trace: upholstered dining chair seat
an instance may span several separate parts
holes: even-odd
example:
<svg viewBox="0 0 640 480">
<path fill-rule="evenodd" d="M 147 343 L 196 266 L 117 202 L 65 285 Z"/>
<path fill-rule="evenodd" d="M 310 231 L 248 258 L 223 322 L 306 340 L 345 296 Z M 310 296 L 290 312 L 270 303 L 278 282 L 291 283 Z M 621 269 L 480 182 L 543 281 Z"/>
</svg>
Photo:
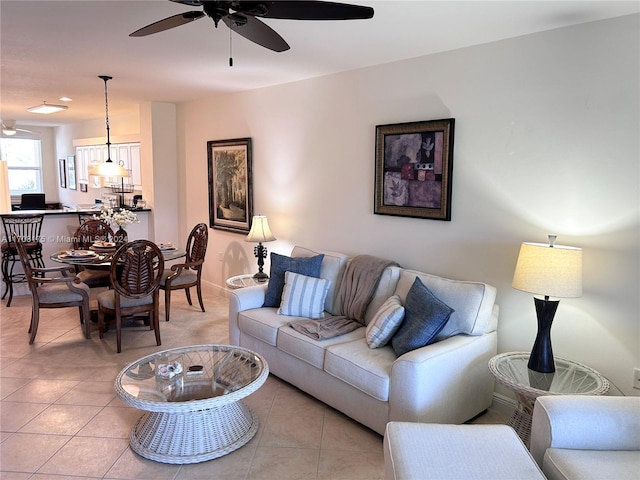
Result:
<svg viewBox="0 0 640 480">
<path fill-rule="evenodd" d="M 194 271 L 190 270 L 183 270 L 181 274 L 176 277 L 172 279 L 172 286 L 179 286 L 188 284 L 192 285 L 196 282 L 198 278 L 198 274 Z M 175 275 L 173 271 L 168 270 L 164 272 L 160 284 L 161 288 L 166 286 L 166 280 L 168 276 Z"/>
<path fill-rule="evenodd" d="M 56 283 L 54 284 L 37 286 L 38 296 L 40 303 L 55 303 L 82 302 L 82 294 L 71 291 L 65 283 Z M 83 283 L 78 284 L 74 284 L 75 287 L 84 290 L 89 296 L 90 292 L 90 287 Z"/>
<path fill-rule="evenodd" d="M 121 308 L 126 308 L 153 304 L 153 297 L 149 296 L 141 298 L 132 298 L 121 296 L 120 301 Z M 100 293 L 97 297 L 99 303 L 103 306 L 111 309 L 115 309 L 115 292 L 112 290 L 108 290 Z"/>
<path fill-rule="evenodd" d="M 84 283 L 93 288 L 109 286 L 110 282 L 110 274 L 109 270 L 86 269 L 77 273 L 77 277 Z"/>
</svg>

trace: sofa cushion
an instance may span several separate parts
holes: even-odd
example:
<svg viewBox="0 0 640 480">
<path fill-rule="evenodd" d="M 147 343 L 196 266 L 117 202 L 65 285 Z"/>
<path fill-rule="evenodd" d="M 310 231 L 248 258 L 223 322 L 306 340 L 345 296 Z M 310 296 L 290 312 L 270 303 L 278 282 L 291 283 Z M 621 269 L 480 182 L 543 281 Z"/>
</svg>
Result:
<svg viewBox="0 0 640 480">
<path fill-rule="evenodd" d="M 316 319 L 324 318 L 324 305 L 330 283 L 327 279 L 315 278 L 287 271 L 285 274 L 285 280 L 280 307 L 276 313 L 283 315 L 302 317 Z"/>
<path fill-rule="evenodd" d="M 618 480 L 637 479 L 639 475 L 640 451 L 592 450 L 579 450 L 550 448 L 545 453 L 542 469 L 546 477 L 550 480 L 568 480 L 572 479 L 589 480 L 614 479 Z"/>
<path fill-rule="evenodd" d="M 276 346 L 278 329 L 290 321 L 290 317 L 281 316 L 277 315 L 275 308 L 257 308 L 243 311 L 238 314 L 238 327 L 240 331 L 244 333 L 260 340 L 272 346 Z"/>
<path fill-rule="evenodd" d="M 347 255 L 329 251 L 322 251 L 318 252 L 299 246 L 295 246 L 291 254 L 292 257 L 313 257 L 320 254 L 324 255 L 321 266 L 320 273 L 320 278 L 326 279 L 331 282 L 329 288 L 324 309 L 333 316 L 338 314 L 334 307 L 337 294 L 340 283 L 349 258 Z"/>
<path fill-rule="evenodd" d="M 326 350 L 329 346 L 352 341 L 360 339 L 364 337 L 365 331 L 362 327 L 343 335 L 323 340 L 316 340 L 306 335 L 300 333 L 287 325 L 280 328 L 277 335 L 277 348 L 319 369 L 323 369 L 325 361 L 325 356 Z"/>
<path fill-rule="evenodd" d="M 395 292 L 403 302 L 416 277 L 420 278 L 423 284 L 439 299 L 455 310 L 445 326 L 436 337 L 436 341 L 458 334 L 481 335 L 488 332 L 491 324 L 492 312 L 496 296 L 496 290 L 493 286 L 479 282 L 457 281 L 439 277 L 412 270 L 402 270 Z"/>
<path fill-rule="evenodd" d="M 389 400 L 390 377 L 392 366 L 397 357 L 390 346 L 370 350 L 365 338 L 359 340 L 328 346 L 326 350 L 324 370 L 328 373 L 378 400 L 385 402 Z"/>
<path fill-rule="evenodd" d="M 397 266 L 390 266 L 383 271 L 373 296 L 365 313 L 365 324 L 368 325 L 377 312 L 381 305 L 390 297 L 394 294 L 398 280 L 401 268 Z"/>
<path fill-rule="evenodd" d="M 412 286 L 407 294 L 404 304 L 405 308 L 405 318 L 398 330 L 391 340 L 392 347 L 398 356 L 434 342 L 436 336 L 442 329 L 453 313 L 453 309 L 439 299 L 416 277 Z"/>
<path fill-rule="evenodd" d="M 405 309 L 402 305 L 398 296 L 394 295 L 385 301 L 378 310 L 375 316 L 367 326 L 366 331 L 366 336 L 367 342 L 370 348 L 378 348 L 387 344 L 399 327 L 404 318 L 405 313 Z"/>
<path fill-rule="evenodd" d="M 284 276 L 286 271 L 290 271 L 296 273 L 318 278 L 320 275 L 320 270 L 323 254 L 307 258 L 294 258 L 281 255 L 271 252 L 270 278 L 265 297 L 263 307 L 280 307 L 282 293 L 284 285 Z"/>
</svg>

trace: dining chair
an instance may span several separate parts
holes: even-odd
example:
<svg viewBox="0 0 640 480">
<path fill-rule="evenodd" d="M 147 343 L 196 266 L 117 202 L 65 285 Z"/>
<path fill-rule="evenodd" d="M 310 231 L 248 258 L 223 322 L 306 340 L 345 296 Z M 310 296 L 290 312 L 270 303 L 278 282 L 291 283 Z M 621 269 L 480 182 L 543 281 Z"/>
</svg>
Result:
<svg viewBox="0 0 640 480">
<path fill-rule="evenodd" d="M 165 271 L 160 282 L 160 289 L 165 290 L 165 320 L 169 322 L 171 294 L 172 290 L 184 289 L 188 303 L 192 306 L 190 288 L 195 286 L 201 310 L 205 312 L 202 296 L 201 283 L 202 268 L 205 258 L 208 241 L 208 226 L 204 223 L 199 223 L 193 228 L 188 237 L 186 248 L 186 262 L 172 265 L 170 269 Z"/>
<path fill-rule="evenodd" d="M 159 318 L 159 293 L 158 288 L 164 269 L 164 259 L 158 246 L 153 242 L 146 240 L 136 240 L 122 245 L 115 253 L 111 260 L 110 273 L 111 289 L 100 293 L 97 297 L 98 305 L 98 321 L 99 335 L 102 340 L 105 330 L 105 314 L 115 316 L 117 345 L 117 352 L 121 353 L 121 334 L 123 317 L 144 314 L 148 315 L 150 329 L 155 330 L 156 344 L 161 345 Z"/>
<path fill-rule="evenodd" d="M 32 312 L 29 330 L 30 335 L 29 344 L 33 344 L 37 333 L 41 308 L 55 308 L 78 307 L 85 338 L 90 339 L 89 287 L 74 276 L 74 268 L 69 266 L 51 267 L 33 267 L 31 259 L 25 245 L 15 233 L 12 238 L 27 281 L 32 297 Z M 58 273 L 58 277 L 46 277 L 46 273 Z"/>
<path fill-rule="evenodd" d="M 99 219 L 90 219 L 84 221 L 76 230 L 73 237 L 72 244 L 74 249 L 88 250 L 93 246 L 96 241 L 114 242 L 114 234 L 109 224 Z M 93 268 L 81 266 L 76 267 L 78 278 L 85 283 L 91 288 L 110 287 L 110 277 L 109 270 L 105 268 Z"/>
<path fill-rule="evenodd" d="M 5 288 L 2 297 L 3 300 L 9 294 L 7 302 L 7 308 L 11 305 L 15 283 L 25 283 L 27 280 L 23 272 L 14 273 L 15 266 L 20 263 L 18 252 L 14 242 L 12 240 L 12 235 L 15 233 L 22 242 L 30 260 L 39 268 L 45 267 L 42 252 L 41 231 L 44 214 L 5 214 L 1 216 L 5 234 L 5 238 L 0 247 L 2 255 L 0 267 L 2 274 L 2 279 L 5 284 Z"/>
</svg>

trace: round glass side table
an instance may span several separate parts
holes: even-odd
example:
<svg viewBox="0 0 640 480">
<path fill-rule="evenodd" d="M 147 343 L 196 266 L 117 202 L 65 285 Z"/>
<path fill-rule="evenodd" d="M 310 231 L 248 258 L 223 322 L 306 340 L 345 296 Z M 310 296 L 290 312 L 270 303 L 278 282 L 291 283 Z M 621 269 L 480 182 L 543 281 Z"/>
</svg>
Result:
<svg viewBox="0 0 640 480">
<path fill-rule="evenodd" d="M 251 286 L 260 285 L 264 285 L 268 283 L 268 278 L 264 281 L 259 281 L 254 278 L 253 274 L 242 274 L 240 275 L 232 276 L 226 280 L 226 284 L 228 288 L 233 289 L 237 289 L 246 287 Z"/>
<path fill-rule="evenodd" d="M 556 369 L 554 373 L 540 373 L 528 369 L 529 352 L 508 352 L 493 357 L 489 362 L 489 369 L 497 381 L 515 393 L 517 401 L 516 408 L 508 422 L 516 431 L 524 443 L 529 447 L 532 414 L 536 398 L 543 395 L 603 395 L 608 392 L 610 386 L 608 380 L 595 370 L 585 365 L 558 357 L 554 357 Z"/>
</svg>

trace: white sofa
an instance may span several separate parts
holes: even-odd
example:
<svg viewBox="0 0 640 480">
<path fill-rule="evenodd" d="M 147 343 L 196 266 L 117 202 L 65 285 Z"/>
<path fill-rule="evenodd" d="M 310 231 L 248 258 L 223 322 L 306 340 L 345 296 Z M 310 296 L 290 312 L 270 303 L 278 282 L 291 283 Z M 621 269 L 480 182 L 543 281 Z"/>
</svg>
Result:
<svg viewBox="0 0 640 480">
<path fill-rule="evenodd" d="M 593 480 L 615 479 L 620 480 L 640 478 L 640 397 L 592 396 L 542 396 L 537 398 L 533 411 L 531 441 L 531 453 L 545 475 L 550 480 L 566 480 L 570 479 Z"/>
<path fill-rule="evenodd" d="M 364 327 L 337 337 L 318 341 L 296 331 L 287 324 L 298 318 L 277 314 L 277 308 L 262 307 L 266 290 L 265 285 L 231 290 L 229 300 L 229 328 L 230 342 L 257 352 L 264 356 L 272 373 L 338 410 L 382 435 L 388 421 L 443 423 L 462 423 L 485 411 L 491 405 L 494 383 L 487 366 L 489 359 L 496 354 L 498 309 L 495 303 L 496 289 L 484 283 L 456 281 L 392 266 L 385 269 L 364 317 L 368 324 L 385 300 L 396 293 L 403 302 L 416 276 L 440 299 L 455 310 L 434 343 L 397 357 L 391 346 L 372 349 L 367 344 Z M 332 281 L 325 303 L 325 312 L 336 315 L 336 298 L 342 277 L 350 257 L 344 254 L 294 247 L 291 257 L 309 257 L 323 253 L 320 277 Z"/>
</svg>

